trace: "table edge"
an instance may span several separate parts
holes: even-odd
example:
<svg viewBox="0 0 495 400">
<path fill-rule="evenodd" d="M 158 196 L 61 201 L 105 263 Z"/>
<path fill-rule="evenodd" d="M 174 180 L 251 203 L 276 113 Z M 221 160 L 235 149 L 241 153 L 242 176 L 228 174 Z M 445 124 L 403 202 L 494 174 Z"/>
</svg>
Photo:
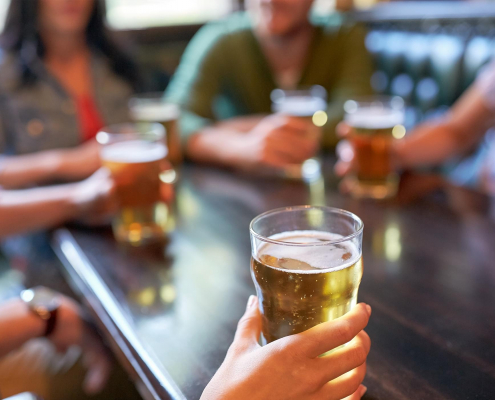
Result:
<svg viewBox="0 0 495 400">
<path fill-rule="evenodd" d="M 100 327 L 107 333 L 106 337 L 111 337 L 113 341 L 113 351 L 118 350 L 116 356 L 120 358 L 128 372 L 137 377 L 151 399 L 158 400 L 164 399 L 179 400 L 188 400 L 172 378 L 166 371 L 162 371 L 155 361 L 147 352 L 133 331 L 131 325 L 125 317 L 117 301 L 112 294 L 82 250 L 69 230 L 65 228 L 59 228 L 52 234 L 52 246 L 57 256 L 61 261 L 67 273 L 69 283 L 85 300 L 90 309 L 97 317 Z"/>
</svg>

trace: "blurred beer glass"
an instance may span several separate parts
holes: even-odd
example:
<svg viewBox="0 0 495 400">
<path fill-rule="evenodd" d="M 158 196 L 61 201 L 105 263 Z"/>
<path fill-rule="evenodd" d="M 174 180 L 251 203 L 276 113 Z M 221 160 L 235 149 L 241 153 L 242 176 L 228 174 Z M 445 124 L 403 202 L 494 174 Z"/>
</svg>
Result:
<svg viewBox="0 0 495 400">
<path fill-rule="evenodd" d="M 357 304 L 357 295 L 363 272 L 362 255 L 362 243 L 363 223 L 357 216 L 347 211 L 329 207 L 299 206 L 278 209 L 261 214 L 251 222 L 250 231 L 252 248 L 251 273 L 260 302 L 260 310 L 262 314 L 262 345 L 283 337 L 301 332 L 321 323 L 340 317 L 351 310 Z"/>
<path fill-rule="evenodd" d="M 163 97 L 163 92 L 158 93 L 149 93 L 135 96 L 130 100 L 129 105 L 131 117 L 135 122 L 156 122 L 162 124 L 166 130 L 167 140 L 167 144 L 169 152 L 167 157 L 174 166 L 179 165 L 183 159 L 178 121 L 180 116 L 180 109 L 178 105 L 166 102 Z"/>
<path fill-rule="evenodd" d="M 354 197 L 382 199 L 395 196 L 398 188 L 399 178 L 391 166 L 390 149 L 393 141 L 404 137 L 406 131 L 404 125 L 404 100 L 399 97 L 371 97 L 347 101 L 344 106 L 345 116 L 345 121 L 351 128 L 349 139 L 353 145 L 356 168 L 354 174 L 346 178 L 349 189 Z"/>
<path fill-rule="evenodd" d="M 167 147 L 165 143 L 165 131 L 162 125 L 155 123 L 140 123 L 138 124 L 124 124 L 109 126 L 98 133 L 97 139 L 101 146 L 100 155 L 104 166 L 110 170 L 116 185 L 116 193 L 119 206 L 119 211 L 113 221 L 113 227 L 115 238 L 119 241 L 138 245 L 163 239 L 166 233 L 170 211 L 164 199 L 164 191 L 167 183 L 165 178 L 172 167 L 166 159 L 167 153 Z"/>
<path fill-rule="evenodd" d="M 328 117 L 326 112 L 327 106 L 327 94 L 325 89 L 321 86 L 316 85 L 311 87 L 292 90 L 274 89 L 271 94 L 272 106 L 272 111 L 276 113 L 281 113 L 292 116 L 309 120 L 315 127 L 315 129 L 320 129 L 326 124 Z M 316 169 L 319 171 L 319 167 L 315 169 L 315 166 L 320 166 L 319 158 L 315 157 L 305 161 L 301 164 L 294 164 L 286 166 L 283 172 L 285 177 L 295 179 L 303 179 L 309 174 L 313 174 Z"/>
</svg>

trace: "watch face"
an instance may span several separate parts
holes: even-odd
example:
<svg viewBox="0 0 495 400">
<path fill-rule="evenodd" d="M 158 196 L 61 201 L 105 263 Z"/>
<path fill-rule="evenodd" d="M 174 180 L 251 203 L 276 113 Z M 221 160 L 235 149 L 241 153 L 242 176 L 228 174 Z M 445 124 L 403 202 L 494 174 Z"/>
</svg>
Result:
<svg viewBox="0 0 495 400">
<path fill-rule="evenodd" d="M 54 310 L 59 307 L 60 303 L 58 294 L 51 290 L 47 288 L 43 287 L 37 287 L 37 288 L 26 290 L 22 292 L 21 296 L 23 300 L 27 303 L 33 308 L 42 308 L 50 312 Z"/>
</svg>

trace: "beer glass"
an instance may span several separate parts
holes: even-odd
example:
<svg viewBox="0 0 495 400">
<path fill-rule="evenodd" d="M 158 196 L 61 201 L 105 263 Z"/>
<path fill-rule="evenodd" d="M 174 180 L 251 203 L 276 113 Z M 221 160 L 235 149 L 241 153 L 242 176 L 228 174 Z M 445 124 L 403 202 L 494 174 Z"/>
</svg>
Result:
<svg viewBox="0 0 495 400">
<path fill-rule="evenodd" d="M 156 122 L 163 125 L 167 134 L 167 144 L 169 152 L 167 157 L 174 166 L 179 165 L 183 159 L 181 148 L 180 135 L 178 122 L 180 114 L 180 110 L 178 105 L 166 102 L 163 97 L 163 93 L 152 93 L 142 94 L 134 97 L 130 100 L 129 105 L 131 117 L 135 122 Z"/>
<path fill-rule="evenodd" d="M 311 87 L 294 90 L 288 90 L 276 89 L 271 92 L 272 108 L 272 112 L 281 113 L 292 116 L 309 120 L 317 129 L 321 129 L 326 123 L 328 119 L 326 111 L 327 107 L 327 94 L 325 89 L 320 86 L 316 85 Z M 312 158 L 311 161 L 307 160 L 301 164 L 294 164 L 286 166 L 283 172 L 286 178 L 298 179 L 305 178 L 305 170 L 313 171 L 315 163 L 321 164 L 317 158 Z"/>
<path fill-rule="evenodd" d="M 350 311 L 357 304 L 357 294 L 363 271 L 362 256 L 362 243 L 363 223 L 357 216 L 347 211 L 328 207 L 298 206 L 277 209 L 261 214 L 251 222 L 250 231 L 252 248 L 251 273 L 257 292 L 262 319 L 262 344 L 266 344 L 283 337 L 304 331 L 319 324 L 339 317 Z"/>
<path fill-rule="evenodd" d="M 399 178 L 391 166 L 390 149 L 393 141 L 401 138 L 405 135 L 404 120 L 404 103 L 401 97 L 372 97 L 346 101 L 344 106 L 345 112 L 345 121 L 351 128 L 350 140 L 354 148 L 356 168 L 354 175 L 347 178 L 347 182 L 352 195 L 359 198 L 371 198 L 382 199 L 394 196 L 398 188 Z"/>
<path fill-rule="evenodd" d="M 142 123 L 138 124 L 125 124 L 115 125 L 105 128 L 97 134 L 97 139 L 101 146 L 100 155 L 103 165 L 110 170 L 116 186 L 116 194 L 119 207 L 119 211 L 113 221 L 113 229 L 115 237 L 118 241 L 125 242 L 137 245 L 164 238 L 169 217 L 169 209 L 164 199 L 163 193 L 167 190 L 165 180 L 161 177 L 166 176 L 171 167 L 166 159 L 167 149 L 165 142 L 165 132 L 162 125 L 155 123 Z"/>
</svg>

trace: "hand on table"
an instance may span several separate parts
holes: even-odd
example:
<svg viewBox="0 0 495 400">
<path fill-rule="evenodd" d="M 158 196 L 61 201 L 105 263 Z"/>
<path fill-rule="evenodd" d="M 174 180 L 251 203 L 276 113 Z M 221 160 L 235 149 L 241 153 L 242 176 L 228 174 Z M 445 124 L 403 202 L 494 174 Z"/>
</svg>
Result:
<svg viewBox="0 0 495 400">
<path fill-rule="evenodd" d="M 262 347 L 258 344 L 261 328 L 261 318 L 256 297 L 252 296 L 249 301 L 247 309 L 239 323 L 234 341 L 229 350 L 225 360 L 203 393 L 201 400 L 262 400 L 266 399 L 323 400 L 359 400 L 367 389 L 361 385 L 366 371 L 366 359 L 370 349 L 370 339 L 363 330 L 368 322 L 371 311 L 365 304 L 359 304 L 350 312 L 338 319 L 321 324 L 302 333 L 283 338 Z M 319 357 L 322 354 L 335 348 L 331 354 Z M 335 349 L 346 343 L 345 347 Z"/>
<path fill-rule="evenodd" d="M 315 155 L 319 148 L 320 138 L 321 134 L 319 129 L 310 121 L 301 118 L 293 117 L 281 114 L 275 114 L 263 118 L 253 129 L 238 137 L 242 142 L 235 161 L 240 167 L 249 169 L 261 166 L 278 167 L 283 167 L 290 164 L 298 164 Z"/>
<path fill-rule="evenodd" d="M 57 323 L 54 332 L 48 337 L 56 347 L 58 351 L 65 352 L 70 346 L 78 346 L 82 349 L 83 362 L 87 370 L 83 386 L 86 393 L 91 394 L 99 392 L 103 389 L 107 381 L 111 371 L 111 363 L 110 358 L 100 339 L 86 323 L 82 317 L 79 306 L 73 300 L 61 295 L 61 303 L 58 313 Z"/>
</svg>

